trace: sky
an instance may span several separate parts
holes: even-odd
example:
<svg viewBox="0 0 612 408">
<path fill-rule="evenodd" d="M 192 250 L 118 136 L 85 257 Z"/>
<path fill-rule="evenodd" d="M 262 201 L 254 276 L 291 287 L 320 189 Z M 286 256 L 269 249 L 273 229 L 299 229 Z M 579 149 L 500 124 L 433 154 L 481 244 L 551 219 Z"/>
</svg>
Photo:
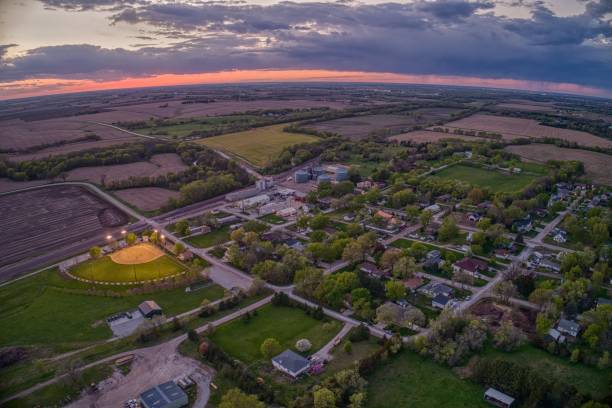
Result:
<svg viewBox="0 0 612 408">
<path fill-rule="evenodd" d="M 612 0 L 340 0 L 334 1 L 212 0 L 0 0 L 0 99 L 79 91 L 165 85 L 205 83 L 303 81 L 386 82 L 484 86 L 612 97 Z"/>
</svg>

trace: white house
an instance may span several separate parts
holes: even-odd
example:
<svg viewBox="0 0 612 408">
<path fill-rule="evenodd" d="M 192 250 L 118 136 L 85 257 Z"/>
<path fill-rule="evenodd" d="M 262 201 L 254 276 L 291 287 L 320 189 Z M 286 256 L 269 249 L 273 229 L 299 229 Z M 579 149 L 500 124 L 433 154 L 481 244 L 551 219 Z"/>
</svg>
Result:
<svg viewBox="0 0 612 408">
<path fill-rule="evenodd" d="M 285 373 L 289 375 L 294 378 L 307 371 L 310 366 L 310 361 L 298 354 L 288 349 L 283 352 L 272 359 L 272 363 L 274 367 L 280 371 Z"/>
</svg>

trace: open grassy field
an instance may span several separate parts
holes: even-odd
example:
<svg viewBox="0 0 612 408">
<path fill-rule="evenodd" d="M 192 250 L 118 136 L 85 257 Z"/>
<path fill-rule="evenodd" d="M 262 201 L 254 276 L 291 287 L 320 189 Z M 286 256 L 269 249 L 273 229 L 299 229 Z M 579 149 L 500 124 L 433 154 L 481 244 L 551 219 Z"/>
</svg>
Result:
<svg viewBox="0 0 612 408">
<path fill-rule="evenodd" d="M 555 138 L 565 140 L 587 146 L 612 147 L 612 141 L 584 132 L 541 125 L 536 120 L 501 116 L 480 114 L 476 114 L 463 119 L 445 124 L 443 128 L 448 128 L 451 132 L 455 129 L 483 131 L 499 133 L 503 135 L 504 139 L 529 138 Z"/>
<path fill-rule="evenodd" d="M 141 187 L 139 188 L 131 188 L 114 191 L 113 194 L 129 204 L 143 211 L 153 211 L 157 210 L 163 206 L 172 198 L 178 199 L 180 196 L 180 192 L 158 187 Z"/>
<path fill-rule="evenodd" d="M 226 225 L 210 232 L 205 234 L 196 235 L 188 238 L 185 240 L 192 245 L 199 248 L 207 248 L 227 242 L 230 238 L 230 230 L 229 225 Z"/>
<path fill-rule="evenodd" d="M 223 288 L 213 285 L 191 292 L 186 292 L 181 288 L 150 294 L 129 295 L 118 297 L 95 296 L 70 293 L 69 290 L 86 289 L 91 286 L 77 281 L 62 278 L 56 269 L 50 269 L 37 275 L 20 280 L 0 288 L 0 346 L 11 345 L 62 345 L 84 343 L 111 338 L 112 332 L 102 320 L 115 313 L 135 309 L 143 300 L 155 300 L 163 309 L 167 317 L 199 307 L 204 298 L 213 301 L 223 297 Z"/>
<path fill-rule="evenodd" d="M 297 340 L 305 338 L 311 341 L 312 347 L 309 353 L 317 351 L 337 334 L 341 326 L 339 322 L 334 321 L 329 330 L 324 330 L 324 323 L 307 315 L 300 309 L 290 307 L 267 305 L 258 310 L 258 314 L 246 322 L 242 320 L 237 320 L 220 327 L 211 335 L 211 340 L 229 354 L 248 364 L 255 362 L 263 358 L 260 352 L 260 346 L 264 340 L 271 337 L 277 339 L 283 348 L 289 348 L 293 349 Z"/>
<path fill-rule="evenodd" d="M 275 214 L 268 214 L 263 216 L 258 218 L 258 219 L 272 224 L 279 225 L 283 224 L 287 222 L 287 219 L 284 218 Z"/>
<path fill-rule="evenodd" d="M 211 148 L 221 150 L 241 158 L 259 167 L 263 167 L 272 159 L 278 156 L 284 148 L 295 144 L 315 142 L 320 139 L 309 135 L 283 132 L 283 128 L 287 126 L 286 124 L 282 124 L 251 129 L 246 131 L 203 139 L 198 142 Z"/>
<path fill-rule="evenodd" d="M 479 168 L 461 165 L 459 164 L 444 169 L 432 176 L 437 178 L 455 180 L 465 182 L 475 186 L 486 188 L 493 192 L 513 192 L 518 191 L 525 187 L 534 180 L 534 176 L 526 174 L 516 174 L 510 175 L 495 171 L 487 170 Z"/>
<path fill-rule="evenodd" d="M 545 144 L 532 144 L 528 145 L 507 146 L 505 150 L 518 155 L 527 160 L 538 163 L 544 163 L 549 160 L 576 160 L 581 161 L 584 165 L 587 177 L 591 178 L 593 182 L 611 186 L 612 184 L 612 175 L 609 170 L 612 156 L 601 153 L 578 149 L 561 148 L 553 145 Z"/>
<path fill-rule="evenodd" d="M 94 281 L 105 282 L 139 282 L 162 278 L 178 274 L 186 270 L 185 266 L 168 256 L 163 254 L 153 257 L 149 256 L 152 245 L 142 244 L 137 246 L 124 249 L 117 252 L 109 256 L 105 256 L 98 259 L 87 261 L 77 265 L 70 270 L 70 273 L 77 277 Z"/>
<path fill-rule="evenodd" d="M 612 369 L 603 370 L 581 364 L 574 364 L 567 360 L 551 354 L 530 345 L 527 345 L 516 351 L 509 353 L 489 348 L 480 358 L 492 359 L 499 358 L 532 368 L 538 371 L 543 377 L 551 379 L 557 379 L 572 385 L 576 387 L 580 392 L 591 395 L 596 398 L 601 398 L 608 394 L 609 379 L 612 374 Z"/>
<path fill-rule="evenodd" d="M 368 399 L 365 407 L 372 408 L 403 407 L 420 408 L 440 407 L 451 408 L 466 408 L 489 407 L 483 400 L 484 389 L 478 385 L 458 378 L 451 369 L 438 365 L 434 362 L 409 351 L 404 351 L 376 370 L 374 374 L 368 378 Z"/>
</svg>

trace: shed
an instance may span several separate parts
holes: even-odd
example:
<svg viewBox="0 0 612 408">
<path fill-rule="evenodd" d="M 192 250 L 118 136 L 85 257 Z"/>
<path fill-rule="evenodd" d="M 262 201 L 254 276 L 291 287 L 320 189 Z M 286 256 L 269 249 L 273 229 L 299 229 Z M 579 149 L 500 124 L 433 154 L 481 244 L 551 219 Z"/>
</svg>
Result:
<svg viewBox="0 0 612 408">
<path fill-rule="evenodd" d="M 156 315 L 161 315 L 162 313 L 162 309 L 155 301 L 151 300 L 149 300 L 142 302 L 138 307 L 138 309 L 144 317 L 149 318 L 151 318 Z"/>
<path fill-rule="evenodd" d="M 512 406 L 515 400 L 515 399 L 493 388 L 489 388 L 485 393 L 484 398 L 485 400 L 493 405 L 504 408 L 508 408 Z"/>
</svg>

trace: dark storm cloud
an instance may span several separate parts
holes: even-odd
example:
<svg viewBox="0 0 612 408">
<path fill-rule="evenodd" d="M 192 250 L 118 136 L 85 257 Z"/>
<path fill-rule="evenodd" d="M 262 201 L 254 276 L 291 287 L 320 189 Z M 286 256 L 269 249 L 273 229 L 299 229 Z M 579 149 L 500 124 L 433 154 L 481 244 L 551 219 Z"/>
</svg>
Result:
<svg viewBox="0 0 612 408">
<path fill-rule="evenodd" d="M 4 45 L 0 44 L 0 60 L 4 59 L 3 58 L 7 53 L 9 48 L 18 46 L 16 45 L 18 44 L 6 44 Z"/>
<path fill-rule="evenodd" d="M 173 38 L 177 43 L 165 48 L 147 47 L 135 51 L 105 49 L 88 45 L 72 45 L 38 48 L 20 57 L 9 60 L 9 65 L 0 70 L 0 79 L 18 79 L 49 76 L 102 78 L 151 75 L 162 73 L 193 73 L 232 69 L 289 68 L 304 69 L 311 68 L 372 71 L 413 74 L 456 75 L 575 83 L 612 89 L 610 70 L 612 63 L 612 26 L 607 14 L 612 7 L 612 0 L 586 1 L 584 14 L 566 17 L 557 16 L 539 2 L 530 2 L 532 17 L 528 19 L 502 17 L 492 14 L 493 1 L 444 0 L 366 5 L 359 3 L 300 3 L 284 2 L 265 6 L 242 3 L 201 2 L 197 3 L 154 2 L 119 6 L 109 1 L 86 2 L 117 8 L 111 18 L 111 23 L 148 24 L 151 28 L 147 36 Z M 47 3 L 66 3 L 78 10 L 79 1 L 47 0 Z"/>
</svg>

